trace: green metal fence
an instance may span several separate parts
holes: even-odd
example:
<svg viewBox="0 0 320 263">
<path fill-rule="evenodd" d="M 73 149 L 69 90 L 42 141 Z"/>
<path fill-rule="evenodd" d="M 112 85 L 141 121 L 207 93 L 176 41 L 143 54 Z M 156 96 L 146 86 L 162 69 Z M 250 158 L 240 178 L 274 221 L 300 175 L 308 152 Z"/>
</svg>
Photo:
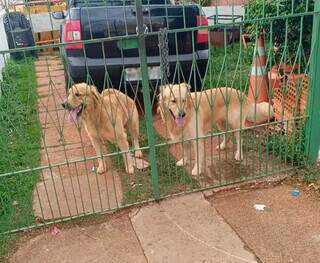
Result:
<svg viewBox="0 0 320 263">
<path fill-rule="evenodd" d="M 319 2 L 296 0 L 287 1 L 249 0 L 241 8 L 235 5 L 221 7 L 222 1 L 212 1 L 208 25 L 201 12 L 190 21 L 191 14 L 188 10 L 192 4 L 154 3 L 147 1 L 86 1 L 81 2 L 81 8 L 87 8 L 86 19 L 88 28 L 94 19 L 92 8 L 130 8 L 136 18 L 134 33 L 126 16 L 118 18 L 117 23 L 122 23 L 124 29 L 117 35 L 107 34 L 82 40 L 73 32 L 72 44 L 82 50 L 86 73 L 83 85 L 75 84 L 80 80 L 74 78 L 67 55 L 69 42 L 4 50 L 0 52 L 5 62 L 1 84 L 0 111 L 0 232 L 13 232 L 68 220 L 87 215 L 114 211 L 121 208 L 162 198 L 251 180 L 267 176 L 284 174 L 304 165 L 306 160 L 316 161 L 319 148 L 319 92 L 318 88 L 320 8 Z M 140 70 L 135 72 L 135 81 L 130 80 L 130 62 L 134 53 Z M 97 73 L 92 66 L 95 51 L 104 70 Z M 28 2 L 25 7 L 29 21 L 35 18 L 31 11 L 32 3 Z M 123 62 L 122 69 L 112 72 L 115 59 Z M 208 53 L 207 64 L 199 63 L 202 54 Z M 178 16 L 180 25 L 168 23 Z M 262 40 L 266 50 L 255 44 Z M 68 8 L 66 22 L 73 15 Z M 120 56 L 113 56 L 112 44 Z M 111 26 L 100 21 L 106 28 L 107 33 Z M 33 57 L 31 52 L 36 50 L 39 57 Z M 47 1 L 49 11 L 54 3 Z M 155 6 L 162 11 L 152 13 Z M 204 46 L 209 45 L 199 53 L 199 47 Z M 261 103 L 263 90 L 267 94 Z M 114 81 L 114 73 L 118 76 L 118 81 Z M 12 27 L 9 35 L 16 32 Z M 106 22 L 110 14 L 106 11 Z M 97 94 L 95 86 L 102 92 Z M 157 56 L 149 54 L 156 51 Z M 52 16 L 50 22 L 53 28 Z"/>
</svg>

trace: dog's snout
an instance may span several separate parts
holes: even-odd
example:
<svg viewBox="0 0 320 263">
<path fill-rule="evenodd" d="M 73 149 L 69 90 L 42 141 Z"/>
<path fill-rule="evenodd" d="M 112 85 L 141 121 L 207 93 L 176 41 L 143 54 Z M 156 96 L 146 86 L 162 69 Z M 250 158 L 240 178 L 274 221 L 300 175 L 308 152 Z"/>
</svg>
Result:
<svg viewBox="0 0 320 263">
<path fill-rule="evenodd" d="M 179 117 L 184 118 L 186 114 L 185 113 L 184 111 L 180 112 L 179 113 Z"/>
<path fill-rule="evenodd" d="M 66 100 L 63 104 L 62 102 L 62 107 L 67 110 L 71 108 L 70 107 L 67 101 Z"/>
</svg>

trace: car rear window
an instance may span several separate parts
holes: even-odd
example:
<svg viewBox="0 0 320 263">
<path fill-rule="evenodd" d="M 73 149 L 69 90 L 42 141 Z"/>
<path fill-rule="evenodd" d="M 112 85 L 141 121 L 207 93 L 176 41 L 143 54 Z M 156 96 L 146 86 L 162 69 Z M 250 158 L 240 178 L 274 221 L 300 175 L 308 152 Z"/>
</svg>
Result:
<svg viewBox="0 0 320 263">
<path fill-rule="evenodd" d="M 71 0 L 70 3 L 71 6 L 79 7 L 90 6 L 88 7 L 97 6 L 130 6 L 135 5 L 135 1 L 133 0 Z M 142 4 L 145 5 L 153 5 L 170 4 L 170 0 L 142 0 Z"/>
</svg>

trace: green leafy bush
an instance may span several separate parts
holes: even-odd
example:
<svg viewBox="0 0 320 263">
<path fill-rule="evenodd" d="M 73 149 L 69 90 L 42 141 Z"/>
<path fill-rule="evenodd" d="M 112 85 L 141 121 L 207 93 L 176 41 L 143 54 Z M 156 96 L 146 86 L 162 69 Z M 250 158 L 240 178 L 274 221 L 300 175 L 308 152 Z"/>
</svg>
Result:
<svg viewBox="0 0 320 263">
<path fill-rule="evenodd" d="M 247 0 L 245 7 L 247 20 L 257 20 L 257 21 L 246 23 L 246 30 L 249 35 L 254 38 L 263 31 L 272 38 L 272 41 L 280 46 L 278 54 L 282 54 L 285 47 L 285 40 L 287 34 L 287 53 L 290 59 L 294 59 L 297 53 L 300 42 L 300 31 L 302 30 L 301 48 L 307 58 L 310 54 L 312 30 L 313 16 L 311 15 L 290 17 L 291 14 L 301 14 L 307 12 L 313 11 L 314 7 L 314 1 L 308 1 L 308 6 L 306 0 Z M 270 18 L 272 17 L 278 17 L 275 19 L 258 19 L 261 18 Z M 271 23 L 272 25 L 272 36 L 271 33 Z"/>
</svg>

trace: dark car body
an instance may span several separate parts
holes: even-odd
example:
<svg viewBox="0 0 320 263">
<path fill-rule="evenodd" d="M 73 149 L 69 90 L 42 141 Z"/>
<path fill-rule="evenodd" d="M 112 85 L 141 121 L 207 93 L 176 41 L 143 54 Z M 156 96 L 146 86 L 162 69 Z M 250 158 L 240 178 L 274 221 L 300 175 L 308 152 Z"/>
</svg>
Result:
<svg viewBox="0 0 320 263">
<path fill-rule="evenodd" d="M 61 49 L 65 63 L 67 79 L 72 79 L 75 83 L 92 80 L 100 91 L 106 86 L 123 87 L 125 83 L 129 82 L 134 85 L 139 82 L 139 78 L 134 79 L 126 77 L 129 70 L 140 69 L 139 51 L 137 47 L 130 47 L 130 43 L 134 43 L 134 38 L 137 34 L 137 27 L 136 10 L 134 1 L 114 0 L 109 1 L 95 0 L 71 0 L 68 5 L 66 15 L 61 26 L 61 43 L 77 42 L 74 44 L 68 44 Z M 160 62 L 159 41 L 159 31 L 163 28 L 168 28 L 168 59 L 170 71 L 169 82 L 190 81 L 191 85 L 200 84 L 205 73 L 208 59 L 208 41 L 207 30 L 197 30 L 197 26 L 203 22 L 205 26 L 207 21 L 199 5 L 175 5 L 164 2 L 166 0 L 149 0 L 148 4 L 143 2 L 143 21 L 146 28 L 146 50 L 148 67 L 159 71 Z M 159 81 L 160 74 L 151 74 L 150 81 Z M 192 64 L 195 60 L 198 69 L 194 70 L 197 74 L 191 74 Z M 181 70 L 183 77 L 177 77 L 177 63 Z M 170 33 L 173 29 L 189 29 L 182 32 Z M 78 43 L 82 40 L 93 40 L 90 42 Z"/>
</svg>

